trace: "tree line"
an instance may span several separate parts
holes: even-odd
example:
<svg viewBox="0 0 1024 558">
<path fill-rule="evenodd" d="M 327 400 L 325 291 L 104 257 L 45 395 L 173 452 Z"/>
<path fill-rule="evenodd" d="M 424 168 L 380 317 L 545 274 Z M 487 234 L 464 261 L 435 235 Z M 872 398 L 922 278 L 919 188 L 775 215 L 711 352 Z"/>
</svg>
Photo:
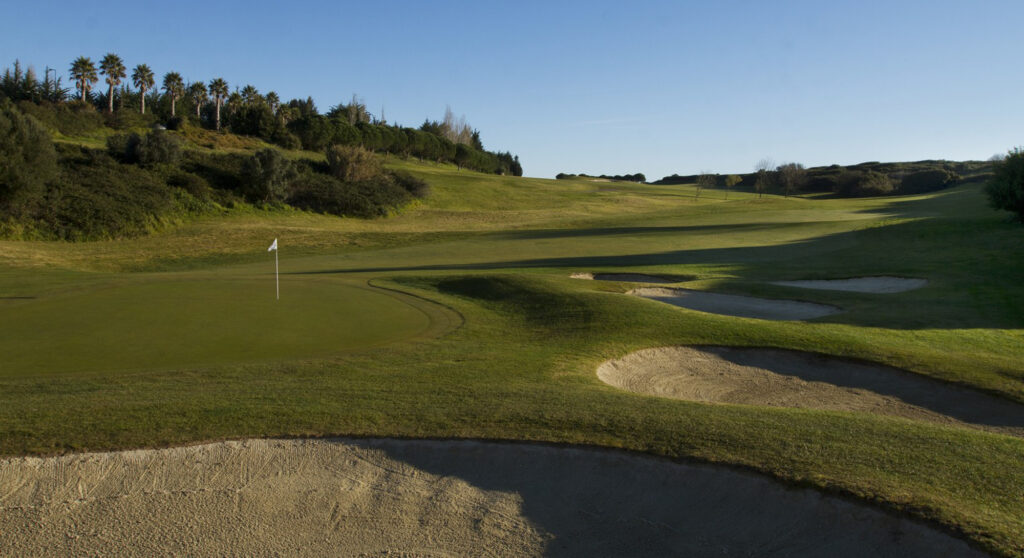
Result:
<svg viewBox="0 0 1024 558">
<path fill-rule="evenodd" d="M 607 175 L 603 174 L 598 176 L 593 176 L 583 173 L 574 174 L 564 173 L 559 173 L 554 177 L 559 180 L 563 179 L 584 178 L 601 179 L 615 181 L 621 181 L 641 183 L 646 183 L 646 178 L 644 174 L 640 173 L 621 175 Z"/>
<path fill-rule="evenodd" d="M 728 190 L 736 186 L 760 195 L 771 194 L 787 196 L 802 193 L 830 193 L 840 197 L 855 197 L 918 194 L 943 189 L 970 180 L 986 180 L 992 168 L 992 163 L 975 161 L 959 162 L 932 160 L 902 163 L 867 162 L 848 166 L 835 165 L 807 168 L 799 163 L 790 162 L 778 164 L 767 158 L 756 163 L 754 172 L 742 174 L 727 174 L 670 175 L 652 183 L 661 185 L 684 184 L 696 184 L 699 189 L 714 187 Z"/>
<path fill-rule="evenodd" d="M 374 152 L 455 164 L 459 167 L 482 172 L 522 176 L 522 168 L 518 158 L 508 152 L 493 152 L 485 150 L 478 130 L 472 129 L 463 117 L 456 118 L 449 106 L 442 121 L 426 120 L 418 129 L 390 124 L 370 113 L 363 102 L 354 95 L 350 101 L 337 104 L 322 115 L 311 98 L 282 101 L 276 92 L 261 93 L 252 85 L 231 89 L 228 82 L 220 76 L 209 81 L 188 82 L 177 72 L 166 72 L 158 84 L 154 71 L 146 64 L 138 64 L 130 71 L 120 56 L 109 52 L 97 64 L 83 55 L 72 62 L 68 72 L 73 88 L 64 87 L 57 71 L 48 68 L 41 81 L 32 68 L 24 70 L 16 60 L 13 70 L 7 67 L 0 82 L 0 96 L 17 101 L 93 108 L 111 118 L 142 125 L 159 123 L 170 129 L 192 126 L 256 137 L 284 148 L 322 151 L 330 145 L 359 146 Z M 97 88 L 101 78 L 105 87 Z"/>
</svg>

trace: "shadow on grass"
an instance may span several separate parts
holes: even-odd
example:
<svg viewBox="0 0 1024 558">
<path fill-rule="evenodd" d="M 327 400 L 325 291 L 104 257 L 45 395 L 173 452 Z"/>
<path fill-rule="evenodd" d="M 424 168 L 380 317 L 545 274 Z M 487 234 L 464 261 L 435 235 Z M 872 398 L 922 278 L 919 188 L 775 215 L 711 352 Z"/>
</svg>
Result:
<svg viewBox="0 0 1024 558">
<path fill-rule="evenodd" d="M 585 240 L 607 235 L 650 236 L 663 246 L 666 234 L 679 233 L 681 249 L 640 253 L 606 254 L 426 264 L 340 268 L 305 271 L 297 274 L 388 274 L 418 272 L 485 272 L 527 270 L 562 270 L 567 275 L 574 272 L 675 273 L 685 275 L 685 266 L 727 266 L 732 277 L 719 288 L 726 293 L 801 300 L 839 306 L 848 312 L 816 320 L 820 322 L 903 329 L 1024 328 L 1024 297 L 1019 296 L 1019 278 L 1024 276 L 1024 260 L 1014 256 L 1024 252 L 1024 229 L 983 208 L 977 191 L 958 188 L 924 200 L 895 200 L 880 212 L 895 218 L 913 218 L 854 231 L 829 234 L 806 240 L 762 246 L 686 249 L 686 231 L 735 230 L 734 226 L 598 228 L 566 231 L 542 230 L 501 233 L 504 238 L 530 240 L 561 237 Z M 860 277 L 865 276 L 897 276 L 928 279 L 928 287 L 905 293 L 841 293 L 764 285 L 766 281 Z M 753 230 L 764 226 L 768 235 L 773 225 L 739 225 Z"/>
</svg>

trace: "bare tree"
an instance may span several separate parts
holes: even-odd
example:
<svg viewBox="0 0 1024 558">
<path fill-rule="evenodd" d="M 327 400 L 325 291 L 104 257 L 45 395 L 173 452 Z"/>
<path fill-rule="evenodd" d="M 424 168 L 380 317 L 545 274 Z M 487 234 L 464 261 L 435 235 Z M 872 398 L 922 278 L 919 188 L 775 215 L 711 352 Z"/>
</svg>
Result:
<svg viewBox="0 0 1024 558">
<path fill-rule="evenodd" d="M 710 173 L 705 171 L 698 176 L 696 183 L 696 197 L 698 200 L 700 195 L 705 188 L 709 188 L 714 186 L 716 181 L 716 175 Z"/>
<path fill-rule="evenodd" d="M 801 163 L 786 163 L 777 167 L 776 171 L 779 183 L 783 190 L 786 198 L 792 193 L 800 189 L 806 181 L 806 170 Z"/>
<path fill-rule="evenodd" d="M 765 192 L 771 187 L 774 181 L 774 171 L 775 165 L 773 160 L 769 158 L 764 158 L 759 161 L 755 167 L 756 175 L 755 188 L 760 198 Z"/>
<path fill-rule="evenodd" d="M 454 143 L 472 145 L 473 141 L 473 130 L 467 123 L 464 115 L 456 118 L 450 106 L 446 106 L 445 116 L 442 125 L 442 131 L 445 137 Z"/>
</svg>

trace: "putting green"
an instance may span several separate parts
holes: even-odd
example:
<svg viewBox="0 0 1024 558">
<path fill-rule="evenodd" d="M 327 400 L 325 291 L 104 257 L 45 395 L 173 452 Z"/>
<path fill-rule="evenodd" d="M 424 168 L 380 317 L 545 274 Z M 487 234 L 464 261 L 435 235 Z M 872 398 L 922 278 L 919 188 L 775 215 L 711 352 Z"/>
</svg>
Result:
<svg viewBox="0 0 1024 558">
<path fill-rule="evenodd" d="M 428 302 L 392 292 L 330 279 L 287 279 L 280 300 L 275 299 L 273 281 L 212 276 L 181 278 L 162 276 L 109 284 L 101 288 L 72 288 L 34 298 L 26 297 L 0 307 L 0 354 L 4 354 L 0 377 L 76 372 L 166 369 L 323 356 L 383 345 L 436 331 L 435 314 L 442 311 Z"/>
</svg>

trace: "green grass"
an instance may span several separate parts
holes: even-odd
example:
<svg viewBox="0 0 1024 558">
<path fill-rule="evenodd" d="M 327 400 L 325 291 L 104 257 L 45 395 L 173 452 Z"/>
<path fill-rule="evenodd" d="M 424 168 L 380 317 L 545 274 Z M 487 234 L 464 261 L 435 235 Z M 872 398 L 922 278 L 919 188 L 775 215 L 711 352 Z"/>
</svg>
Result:
<svg viewBox="0 0 1024 558">
<path fill-rule="evenodd" d="M 393 159 L 388 163 L 429 180 L 434 195 L 388 220 L 339 219 L 299 212 L 258 212 L 202 219 L 149 238 L 87 244 L 0 242 L 0 427 L 0 453 L 10 455 L 153 446 L 252 436 L 360 435 L 515 439 L 594 444 L 745 467 L 791 482 L 857 497 L 936 522 L 999 554 L 1024 556 L 1024 440 L 982 432 L 851 413 L 689 403 L 623 393 L 599 382 L 593 372 L 600 362 L 641 348 L 681 343 L 784 347 L 881 362 L 1024 401 L 1024 304 L 1017 295 L 1024 272 L 1024 230 L 988 209 L 977 185 L 911 198 L 841 200 L 764 197 L 706 190 L 698 199 L 692 187 L 497 177 Z M 576 271 L 667 273 L 694 277 L 687 287 L 836 304 L 846 312 L 806 323 L 769 322 L 703 314 L 626 296 L 627 284 L 570 280 Z M 928 278 L 928 287 L 896 296 L 806 290 L 766 285 L 768 280 L 864 276 L 899 275 Z M 273 267 L 265 248 L 277 236 L 281 244 L 282 302 L 273 303 Z"/>
</svg>

